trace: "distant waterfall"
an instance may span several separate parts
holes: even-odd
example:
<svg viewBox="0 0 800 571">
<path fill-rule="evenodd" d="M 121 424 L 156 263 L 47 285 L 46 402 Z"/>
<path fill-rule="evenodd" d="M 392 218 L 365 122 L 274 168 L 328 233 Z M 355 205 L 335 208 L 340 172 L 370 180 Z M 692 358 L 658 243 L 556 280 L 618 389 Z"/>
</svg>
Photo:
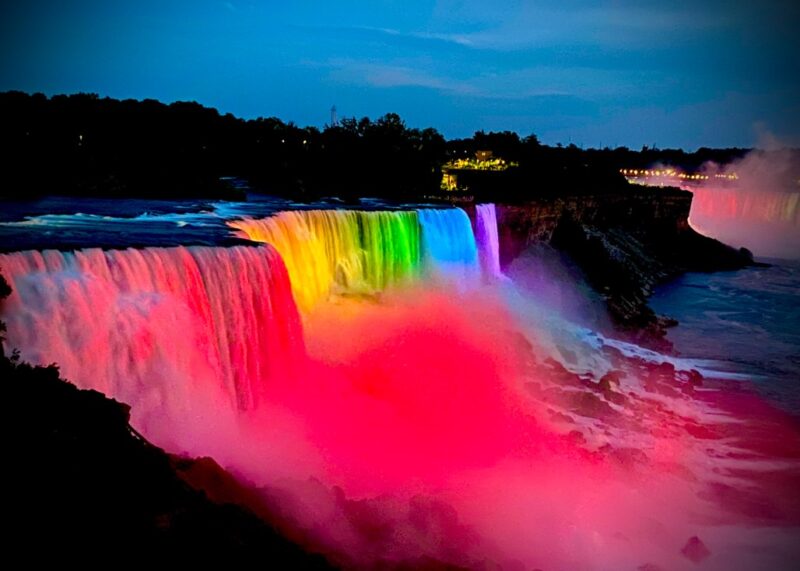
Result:
<svg viewBox="0 0 800 571">
<path fill-rule="evenodd" d="M 272 248 L 239 246 L 231 248 L 188 247 L 115 250 L 86 249 L 71 253 L 30 251 L 0 255 L 0 268 L 15 292 L 4 304 L 2 317 L 8 325 L 7 347 L 19 348 L 24 359 L 41 364 L 58 363 L 64 376 L 86 388 L 94 388 L 134 406 L 134 411 L 173 410 L 189 400 L 195 388 L 215 391 L 216 402 L 221 394 L 236 409 L 254 409 L 268 392 L 270 383 L 290 377 L 304 355 L 302 330 L 284 264 Z"/>
<path fill-rule="evenodd" d="M 721 187 L 706 185 L 687 188 L 694 194 L 689 220 L 693 227 L 699 231 L 736 247 L 744 246 L 761 256 L 792 258 L 800 258 L 800 192 L 738 187 Z"/>
<path fill-rule="evenodd" d="M 477 283 L 480 273 L 476 243 L 469 218 L 463 210 L 458 208 L 449 209 L 422 209 L 418 210 L 420 224 L 422 229 L 422 247 L 423 257 L 430 273 L 437 277 L 441 277 L 455 281 L 463 287 L 468 287 Z"/>
<path fill-rule="evenodd" d="M 277 249 L 286 264 L 296 301 L 301 309 L 308 310 L 333 293 L 373 293 L 417 275 L 420 261 L 420 228 L 416 212 L 379 212 L 332 210 L 313 210 L 309 211 L 285 211 L 268 218 L 228 221 L 229 225 L 251 240 L 269 243 Z"/>
<path fill-rule="evenodd" d="M 480 263 L 485 276 L 492 278 L 502 277 L 502 273 L 500 268 L 499 245 L 499 241 L 496 210 L 494 203 L 476 205 L 475 220 L 475 239 L 477 244 Z"/>
</svg>

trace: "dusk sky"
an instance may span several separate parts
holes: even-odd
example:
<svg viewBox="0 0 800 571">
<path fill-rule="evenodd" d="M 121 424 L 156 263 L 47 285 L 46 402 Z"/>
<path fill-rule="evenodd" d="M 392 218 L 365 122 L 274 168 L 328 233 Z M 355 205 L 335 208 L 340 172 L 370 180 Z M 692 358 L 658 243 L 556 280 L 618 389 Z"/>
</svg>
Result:
<svg viewBox="0 0 800 571">
<path fill-rule="evenodd" d="M 396 111 L 413 127 L 433 126 L 449 137 L 469 136 L 476 130 L 513 130 L 524 136 L 535 132 L 543 142 L 599 146 L 659 147 L 752 146 L 764 132 L 800 146 L 800 2 L 706 1 L 474 1 L 384 0 L 334 2 L 217 0 L 112 2 L 87 0 L 52 2 L 33 1 L 4 2 L 0 11 L 0 90 L 57 93 L 92 92 L 117 98 L 193 100 L 242 117 L 274 116 L 302 125 L 324 126 L 335 103 L 340 117 L 377 116 Z"/>
</svg>

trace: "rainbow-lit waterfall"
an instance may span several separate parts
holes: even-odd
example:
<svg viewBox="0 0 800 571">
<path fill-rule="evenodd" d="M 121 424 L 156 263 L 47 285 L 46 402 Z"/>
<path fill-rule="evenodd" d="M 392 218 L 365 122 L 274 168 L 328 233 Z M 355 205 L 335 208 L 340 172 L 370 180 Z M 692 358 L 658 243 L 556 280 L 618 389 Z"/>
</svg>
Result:
<svg viewBox="0 0 800 571">
<path fill-rule="evenodd" d="M 474 283 L 479 275 L 476 242 L 468 217 L 462 209 L 446 209 L 422 209 L 415 211 L 360 211 L 328 210 L 286 211 L 267 218 L 228 221 L 229 226 L 238 230 L 242 236 L 254 241 L 269 243 L 277 249 L 286 264 L 298 306 L 306 312 L 320 302 L 337 293 L 366 294 L 383 291 L 386 287 L 425 275 L 453 279 L 466 284 Z"/>
<path fill-rule="evenodd" d="M 383 290 L 387 286 L 417 275 L 419 263 L 419 225 L 416 212 L 376 212 L 329 210 L 312 210 L 308 211 L 287 211 L 268 218 L 253 220 L 235 220 L 227 223 L 250 240 L 269 243 L 279 252 L 287 267 L 298 306 L 305 311 L 310 309 L 333 293 L 343 292 L 366 293 Z"/>
<path fill-rule="evenodd" d="M 215 387 L 236 409 L 256 409 L 274 384 L 292 378 L 306 356 L 299 310 L 307 311 L 333 294 L 370 294 L 431 275 L 473 281 L 478 275 L 476 242 L 466 213 L 459 209 L 426 209 L 417 211 L 355 211 L 333 210 L 287 211 L 261 220 L 233 220 L 228 224 L 261 246 L 148 248 L 120 250 L 30 251 L 0 255 L 0 268 L 15 292 L 3 307 L 3 319 L 7 322 L 9 346 L 19 348 L 24 359 L 43 364 L 57 361 L 63 373 L 83 387 L 94 388 L 146 411 L 187 401 L 186 394 L 194 386 Z"/>
</svg>

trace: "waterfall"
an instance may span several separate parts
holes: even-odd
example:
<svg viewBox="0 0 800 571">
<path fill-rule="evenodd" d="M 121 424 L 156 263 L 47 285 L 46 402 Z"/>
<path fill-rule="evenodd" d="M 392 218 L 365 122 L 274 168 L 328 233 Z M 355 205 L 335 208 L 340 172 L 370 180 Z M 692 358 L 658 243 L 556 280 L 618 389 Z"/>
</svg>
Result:
<svg viewBox="0 0 800 571">
<path fill-rule="evenodd" d="M 20 348 L 22 358 L 39 364 L 58 363 L 63 374 L 83 388 L 93 388 L 132 405 L 135 413 L 145 414 L 149 411 L 173 411 L 193 399 L 195 389 L 213 390 L 215 402 L 228 402 L 232 408 L 253 409 L 265 398 L 271 383 L 291 377 L 305 354 L 301 326 L 284 265 L 273 248 L 240 246 L 229 248 L 187 247 L 114 250 L 87 249 L 74 252 L 29 251 L 0 255 L 0 268 L 14 290 L 3 306 L 9 348 Z"/>
<path fill-rule="evenodd" d="M 85 388 L 93 388 L 132 405 L 136 415 L 167 414 L 177 416 L 195 413 L 180 408 L 197 401 L 196 391 L 210 392 L 208 402 L 227 402 L 231 410 L 253 410 L 269 397 L 270 389 L 295 380 L 306 356 L 298 308 L 307 311 L 333 294 L 369 294 L 426 276 L 467 287 L 477 284 L 480 272 L 476 242 L 469 219 L 462 209 L 452 208 L 397 212 L 329 211 L 289 211 L 264 219 L 227 222 L 253 241 L 269 242 L 269 246 L 143 248 L 122 250 L 28 251 L 0 255 L 0 268 L 14 290 L 1 309 L 8 328 L 8 348 L 18 348 L 23 358 L 38 364 L 58 363 L 64 375 Z M 491 269 L 496 267 L 496 224 L 492 208 L 479 208 L 481 245 Z"/>
<path fill-rule="evenodd" d="M 689 219 L 692 226 L 699 231 L 736 247 L 743 246 L 751 250 L 758 256 L 793 258 L 800 256 L 800 192 L 758 188 L 728 187 L 706 185 L 687 188 L 694 194 Z"/>
<path fill-rule="evenodd" d="M 238 230 L 245 237 L 255 241 L 269 243 L 277 249 L 286 264 L 297 305 L 306 312 L 334 293 L 372 294 L 417 275 L 420 258 L 420 230 L 416 212 L 386 212 L 331 210 L 311 210 L 307 211 L 285 211 L 268 218 L 229 221 L 228 225 Z"/>
<path fill-rule="evenodd" d="M 484 275 L 491 279 L 502 277 L 502 273 L 500 268 L 499 243 L 496 210 L 495 204 L 490 203 L 476 205 L 475 222 L 475 235 L 481 267 Z"/>
<path fill-rule="evenodd" d="M 469 218 L 463 210 L 458 208 L 449 209 L 421 209 L 417 211 L 422 232 L 422 253 L 429 272 L 436 277 L 454 281 L 462 287 L 469 287 L 477 282 L 480 275 L 476 242 Z"/>
</svg>

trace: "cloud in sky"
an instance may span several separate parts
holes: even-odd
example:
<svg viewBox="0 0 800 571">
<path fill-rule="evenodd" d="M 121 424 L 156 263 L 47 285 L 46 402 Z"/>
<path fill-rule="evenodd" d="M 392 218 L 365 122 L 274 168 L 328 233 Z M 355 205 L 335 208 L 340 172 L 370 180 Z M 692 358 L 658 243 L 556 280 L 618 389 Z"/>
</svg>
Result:
<svg viewBox="0 0 800 571">
<path fill-rule="evenodd" d="M 398 60 L 389 64 L 373 60 L 344 59 L 334 58 L 324 62 L 309 64 L 328 71 L 328 77 L 334 81 L 380 88 L 418 87 L 455 95 L 490 100 L 524 100 L 540 97 L 566 96 L 586 98 L 610 98 L 625 99 L 634 94 L 641 96 L 661 86 L 661 78 L 655 73 L 648 71 L 633 73 L 587 67 L 562 67 L 547 65 L 489 71 L 476 71 L 475 75 L 463 76 L 446 67 L 437 66 L 435 61 L 428 57 L 421 57 L 407 60 Z"/>
<path fill-rule="evenodd" d="M 0 7 L 0 46 L 8 56 L 0 65 L 0 88 L 50 92 L 92 91 L 109 96 L 196 100 L 245 117 L 274 115 L 303 124 L 323 124 L 334 102 L 342 115 L 373 115 L 397 111 L 411 124 L 436 127 L 449 136 L 465 136 L 478 129 L 513 129 L 525 134 L 535 131 L 546 142 L 581 140 L 588 146 L 612 139 L 633 147 L 658 141 L 660 146 L 748 145 L 754 142 L 753 125 L 759 123 L 783 136 L 796 137 L 800 131 L 799 8 L 790 2 L 694 1 L 537 1 L 409 0 L 405 2 L 348 0 L 333 3 L 229 0 L 165 1 L 145 0 L 125 6 L 94 0 L 59 3 L 34 1 Z"/>
</svg>

